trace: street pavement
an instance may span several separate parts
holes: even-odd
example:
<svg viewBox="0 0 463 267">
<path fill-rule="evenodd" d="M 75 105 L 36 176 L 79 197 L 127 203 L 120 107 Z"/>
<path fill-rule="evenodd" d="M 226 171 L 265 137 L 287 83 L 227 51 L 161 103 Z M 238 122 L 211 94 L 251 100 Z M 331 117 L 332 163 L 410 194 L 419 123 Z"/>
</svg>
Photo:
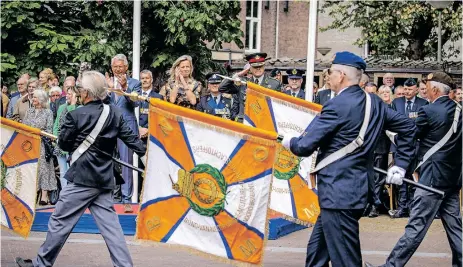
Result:
<svg viewBox="0 0 463 267">
<path fill-rule="evenodd" d="M 155 244 L 137 243 L 131 235 L 126 237 L 135 266 L 192 267 L 212 267 L 233 266 L 202 256 L 194 255 L 184 250 L 162 244 Z M 397 219 L 393 220 L 386 216 L 382 216 L 374 219 L 364 218 L 360 219 L 360 227 L 361 247 L 364 261 L 379 265 L 384 262 L 389 252 L 403 233 L 407 219 Z M 54 266 L 73 267 L 102 266 L 111 266 L 110 256 L 103 239 L 100 235 L 90 234 L 71 234 L 67 242 L 63 248 Z M 273 266 L 277 267 L 288 266 L 304 267 L 306 246 L 311 229 L 296 232 L 276 240 L 268 240 L 264 258 L 264 266 Z M 407 266 L 414 267 L 451 266 L 451 253 L 444 229 L 440 220 L 434 220 L 423 242 Z M 33 232 L 29 238 L 25 240 L 12 234 L 8 231 L 1 230 L 1 267 L 15 267 L 14 258 L 20 256 L 26 258 L 30 258 L 35 256 L 39 247 L 45 239 L 45 233 Z"/>
</svg>

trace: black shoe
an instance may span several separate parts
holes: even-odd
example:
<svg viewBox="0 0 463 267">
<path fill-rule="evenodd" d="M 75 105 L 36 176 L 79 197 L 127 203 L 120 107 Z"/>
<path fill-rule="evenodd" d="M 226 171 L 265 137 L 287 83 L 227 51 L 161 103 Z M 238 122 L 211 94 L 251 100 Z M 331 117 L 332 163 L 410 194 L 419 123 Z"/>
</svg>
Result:
<svg viewBox="0 0 463 267">
<path fill-rule="evenodd" d="M 377 210 L 376 206 L 372 206 L 371 209 L 370 213 L 368 215 L 369 218 L 374 218 L 379 216 L 379 214 Z"/>
<path fill-rule="evenodd" d="M 439 212 L 435 215 L 434 219 L 441 219 L 440 213 Z"/>
<path fill-rule="evenodd" d="M 391 218 L 404 218 L 408 217 L 408 212 L 402 209 L 397 209 L 399 210 L 391 210 L 388 212 Z"/>
<path fill-rule="evenodd" d="M 362 217 L 367 217 L 371 209 L 371 205 L 369 204 L 367 204 L 363 212 Z"/>
<path fill-rule="evenodd" d="M 19 267 L 34 267 L 32 261 L 33 260 L 27 259 L 22 259 L 21 257 L 17 257 L 15 261 L 16 261 L 16 262 Z"/>
</svg>

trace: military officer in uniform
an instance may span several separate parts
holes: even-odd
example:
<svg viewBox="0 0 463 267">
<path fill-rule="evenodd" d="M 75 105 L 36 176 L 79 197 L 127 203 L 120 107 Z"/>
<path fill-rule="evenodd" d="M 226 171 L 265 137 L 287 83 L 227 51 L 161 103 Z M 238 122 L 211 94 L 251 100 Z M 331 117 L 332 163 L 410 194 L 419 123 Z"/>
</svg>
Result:
<svg viewBox="0 0 463 267">
<path fill-rule="evenodd" d="M 281 91 L 281 83 L 267 74 L 265 74 L 265 60 L 268 54 L 264 53 L 254 53 L 246 56 L 246 59 L 249 63 L 250 69 L 246 68 L 232 77 L 237 78 L 245 81 L 249 81 L 260 85 L 266 88 L 272 89 L 277 91 Z M 242 123 L 244 116 L 244 105 L 246 97 L 246 92 L 247 86 L 245 83 L 241 83 L 228 80 L 224 80 L 218 90 L 223 93 L 233 94 L 233 102 L 231 110 L 231 118 Z M 248 71 L 252 74 L 250 78 L 246 77 Z"/>
<path fill-rule="evenodd" d="M 214 72 L 206 75 L 207 83 L 207 88 L 210 93 L 202 97 L 201 98 L 199 103 L 197 106 L 197 110 L 205 113 L 218 116 L 226 119 L 230 119 L 231 115 L 231 99 L 223 94 L 219 92 L 219 86 L 222 80 L 218 75 L 217 77 L 218 72 Z"/>
<path fill-rule="evenodd" d="M 286 72 L 288 76 L 288 84 L 290 87 L 290 89 L 285 91 L 286 94 L 302 99 L 305 99 L 305 92 L 301 87 L 303 80 L 303 74 L 306 73 L 302 70 L 294 69 L 290 69 L 286 71 Z"/>
<path fill-rule="evenodd" d="M 317 165 L 314 170 L 317 176 L 317 185 L 320 209 L 320 214 L 314 227 L 307 248 L 306 266 L 327 266 L 330 260 L 332 266 L 341 267 L 351 267 L 362 266 L 362 259 L 359 236 L 359 220 L 367 203 L 372 201 L 371 197 L 374 187 L 373 153 L 383 128 L 398 133 L 396 165 L 406 169 L 413 155 L 414 149 L 414 138 L 416 130 L 414 123 L 403 115 L 391 109 L 376 95 L 368 93 L 361 89 L 358 84 L 366 67 L 364 60 L 358 56 L 349 52 L 340 52 L 336 54 L 328 73 L 329 77 L 329 88 L 339 95 L 326 103 L 321 112 L 310 124 L 301 136 L 286 135 L 281 144 L 298 157 L 308 157 L 318 149 Z"/>
<path fill-rule="evenodd" d="M 399 240 L 383 266 L 405 266 L 424 238 L 438 211 L 440 212 L 441 219 L 452 251 L 452 266 L 462 266 L 462 221 L 459 202 L 459 191 L 462 186 L 462 133 L 461 106 L 449 98 L 449 93 L 453 84 L 452 80 L 445 72 L 435 72 L 428 75 L 426 85 L 428 98 L 431 103 L 420 108 L 415 122 L 418 130 L 417 137 L 420 141 L 418 153 L 418 162 L 419 183 L 445 191 L 445 197 L 417 188 L 414 195 L 410 217 L 403 236 Z M 405 172 L 405 168 L 399 170 L 394 174 L 388 172 L 387 182 L 400 185 Z"/>
</svg>

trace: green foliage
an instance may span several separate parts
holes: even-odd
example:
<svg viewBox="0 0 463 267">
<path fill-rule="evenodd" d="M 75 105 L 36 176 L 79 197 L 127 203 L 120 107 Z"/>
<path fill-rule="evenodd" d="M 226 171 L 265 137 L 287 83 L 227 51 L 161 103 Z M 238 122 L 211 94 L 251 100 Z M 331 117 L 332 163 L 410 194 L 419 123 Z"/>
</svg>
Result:
<svg viewBox="0 0 463 267">
<path fill-rule="evenodd" d="M 70 74 L 77 75 L 79 63 L 83 61 L 92 63 L 92 68 L 103 72 L 110 71 L 110 57 L 122 52 L 131 60 L 132 49 L 133 9 L 133 1 L 84 1 L 45 1 L 37 2 L 21 1 L 1 2 L 2 50 L 1 58 L 2 62 L 1 68 L 2 76 L 10 85 L 22 73 L 26 71 L 34 75 L 47 66 L 59 73 L 64 70 Z M 240 29 L 240 21 L 238 17 L 240 6 L 238 1 L 142 1 L 141 36 L 141 69 L 150 68 L 156 76 L 165 72 L 177 57 L 187 53 L 193 57 L 196 78 L 202 78 L 202 73 L 211 69 L 217 69 L 218 65 L 211 61 L 211 51 L 205 46 L 206 41 L 214 49 L 219 49 L 224 42 L 234 42 L 242 47 L 240 39 L 243 34 Z"/>
<path fill-rule="evenodd" d="M 344 30 L 350 27 L 362 28 L 363 36 L 356 41 L 356 45 L 363 45 L 368 41 L 372 48 L 377 54 L 417 60 L 427 57 L 437 57 L 437 39 L 438 11 L 429 4 L 423 1 L 326 1 L 321 8 L 321 12 L 327 12 L 335 20 L 322 30 L 336 29 Z M 459 41 L 461 37 L 462 1 L 456 1 L 442 12 L 442 43 Z M 443 58 L 453 56 L 460 52 L 452 45 L 443 54 Z"/>
</svg>

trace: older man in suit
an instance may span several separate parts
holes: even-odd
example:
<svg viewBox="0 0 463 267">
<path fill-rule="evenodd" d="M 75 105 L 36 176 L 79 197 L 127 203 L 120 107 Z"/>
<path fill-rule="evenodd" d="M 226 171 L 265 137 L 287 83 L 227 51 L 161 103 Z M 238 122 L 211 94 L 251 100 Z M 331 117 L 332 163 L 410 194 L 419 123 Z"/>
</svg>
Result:
<svg viewBox="0 0 463 267">
<path fill-rule="evenodd" d="M 83 213 L 88 208 L 92 214 L 109 250 L 113 266 L 133 266 L 132 260 L 124 238 L 123 232 L 113 206 L 112 195 L 112 190 L 115 186 L 115 182 L 111 155 L 118 139 L 122 141 L 139 155 L 143 157 L 146 152 L 146 147 L 136 134 L 132 131 L 125 121 L 121 111 L 113 106 L 104 105 L 102 101 L 106 93 L 106 86 L 105 77 L 100 73 L 93 71 L 83 73 L 81 87 L 78 94 L 83 104 L 82 107 L 68 113 L 59 135 L 58 144 L 62 150 L 72 154 L 72 163 L 64 178 L 68 180 L 68 185 L 62 190 L 54 211 L 49 220 L 47 237 L 45 241 L 40 248 L 37 257 L 33 260 L 16 259 L 17 264 L 22 267 L 43 266 L 52 266 L 74 227 Z M 100 127 L 100 131 L 94 136 L 89 137 L 94 129 Z M 100 121 L 100 115 L 107 113 L 107 118 Z M 95 140 L 89 145 L 90 140 Z M 82 150 L 85 145 L 87 150 Z"/>
<path fill-rule="evenodd" d="M 285 91 L 286 94 L 302 99 L 305 99 L 305 92 L 301 87 L 303 80 L 303 75 L 305 71 L 297 69 L 290 69 L 286 71 L 286 72 L 288 76 L 288 84 L 290 87 L 290 89 Z"/>
<path fill-rule="evenodd" d="M 392 108 L 400 113 L 405 115 L 413 120 L 417 117 L 418 111 L 420 108 L 428 104 L 427 100 L 417 97 L 418 90 L 419 90 L 416 79 L 410 78 L 405 81 L 404 86 L 404 96 L 394 99 L 392 103 Z M 414 188 L 404 184 L 399 187 L 398 198 L 398 206 L 397 210 L 388 211 L 392 218 L 397 218 L 406 217 L 409 215 L 409 211 L 413 195 Z M 409 167 L 409 171 L 407 172 L 407 176 L 411 175 L 413 169 L 416 164 L 416 159 Z M 396 149 L 393 144 L 391 149 L 394 155 Z M 418 149 L 418 143 L 417 146 Z"/>
<path fill-rule="evenodd" d="M 416 189 L 410 217 L 403 236 L 399 240 L 383 266 L 405 266 L 424 238 L 438 211 L 440 212 L 442 221 L 452 252 L 452 266 L 462 266 L 462 222 L 459 201 L 459 192 L 462 186 L 462 133 L 461 106 L 449 98 L 448 94 L 453 84 L 452 80 L 445 72 L 436 72 L 428 75 L 426 84 L 428 97 L 432 104 L 420 108 L 416 121 L 416 125 L 418 129 L 417 138 L 421 140 L 418 155 L 420 162 L 417 169 L 420 175 L 419 183 L 445 191 L 445 197 L 420 189 Z M 387 179 L 389 183 L 401 184 L 405 169 L 401 169 L 399 175 L 388 175 Z"/>
<path fill-rule="evenodd" d="M 300 157 L 305 157 L 309 156 L 318 149 L 317 165 L 314 170 L 317 175 L 318 194 L 321 211 L 313 230 L 307 248 L 306 266 L 328 266 L 329 260 L 333 266 L 362 266 L 362 260 L 359 237 L 359 226 L 358 221 L 361 217 L 367 202 L 372 202 L 371 196 L 374 189 L 374 180 L 373 159 L 374 149 L 382 131 L 387 129 L 398 133 L 396 164 L 404 169 L 408 166 L 414 150 L 413 140 L 416 129 L 413 123 L 404 116 L 388 107 L 377 95 L 369 94 L 362 90 L 358 84 L 366 65 L 363 59 L 349 52 L 337 52 L 329 71 L 329 87 L 339 95 L 325 104 L 320 115 L 313 120 L 300 137 L 285 136 L 282 142 L 283 146 L 290 149 L 292 153 Z"/>
<path fill-rule="evenodd" d="M 128 64 L 126 56 L 122 54 L 118 54 L 112 58 L 111 66 L 114 77 L 110 77 L 107 73 L 106 78 L 109 87 L 121 89 L 127 93 L 136 92 L 140 95 L 141 93 L 141 83 L 137 80 L 127 76 Z M 111 103 L 120 109 L 125 120 L 133 132 L 138 135 L 139 134 L 138 123 L 135 114 L 135 108 L 139 105 L 139 101 L 134 101 L 126 96 L 120 96 L 114 93 L 110 93 Z M 130 203 L 133 192 L 133 171 L 126 167 L 122 167 L 122 176 L 124 180 L 124 184 L 121 186 L 122 196 L 122 202 L 126 203 L 125 207 L 125 212 L 132 212 L 131 206 L 126 204 Z M 117 144 L 119 152 L 120 159 L 130 164 L 133 164 L 133 151 L 126 146 L 122 140 L 118 140 Z"/>
<path fill-rule="evenodd" d="M 265 62 L 267 55 L 266 53 L 254 53 L 246 56 L 246 59 L 249 63 L 249 68 L 247 67 L 242 71 L 234 75 L 235 78 L 240 78 L 255 83 L 264 87 L 278 91 L 281 91 L 281 82 L 271 77 L 265 73 Z M 244 118 L 244 111 L 247 85 L 245 83 L 239 84 L 229 80 L 225 80 L 220 84 L 219 91 L 222 93 L 233 94 L 233 102 L 231 110 L 231 119 L 242 122 Z M 249 71 L 251 73 L 250 77 L 246 77 Z"/>
</svg>

